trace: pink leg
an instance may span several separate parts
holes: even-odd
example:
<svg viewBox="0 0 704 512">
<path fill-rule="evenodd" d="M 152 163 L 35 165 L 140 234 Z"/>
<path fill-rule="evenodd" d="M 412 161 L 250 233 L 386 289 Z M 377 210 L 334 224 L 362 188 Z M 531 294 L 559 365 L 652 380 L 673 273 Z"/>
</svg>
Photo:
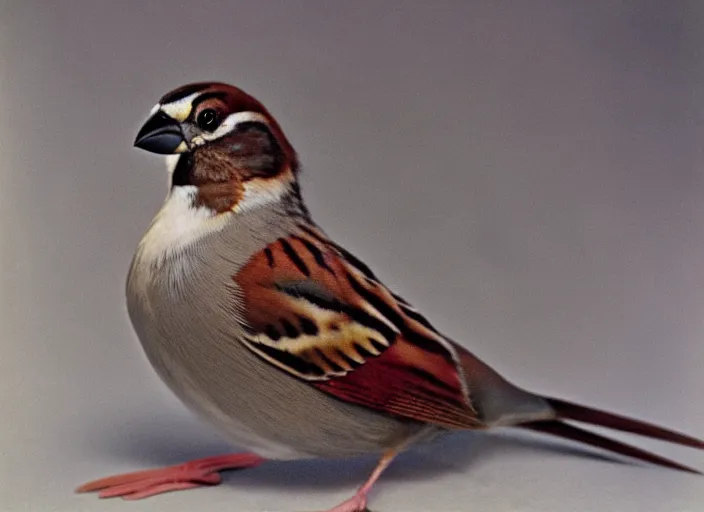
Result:
<svg viewBox="0 0 704 512">
<path fill-rule="evenodd" d="M 395 452 L 387 452 L 382 458 L 366 482 L 353 497 L 327 511 L 328 512 L 365 512 L 367 503 L 367 496 L 372 487 L 385 469 L 389 466 L 396 454 Z"/>
<path fill-rule="evenodd" d="M 250 468 L 261 464 L 264 460 L 256 455 L 245 453 L 211 457 L 190 461 L 180 465 L 113 476 L 89 482 L 77 488 L 75 492 L 86 492 L 99 491 L 99 498 L 107 498 L 120 496 L 126 499 L 140 499 L 170 491 L 188 489 L 205 485 L 215 485 L 220 483 L 221 479 L 219 472 L 226 470 Z"/>
</svg>

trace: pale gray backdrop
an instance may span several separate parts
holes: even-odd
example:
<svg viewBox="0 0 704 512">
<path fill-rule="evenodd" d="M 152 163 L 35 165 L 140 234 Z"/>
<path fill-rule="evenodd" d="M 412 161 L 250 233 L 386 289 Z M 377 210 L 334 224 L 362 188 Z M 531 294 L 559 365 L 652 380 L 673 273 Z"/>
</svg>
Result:
<svg viewBox="0 0 704 512">
<path fill-rule="evenodd" d="M 11 511 L 295 511 L 327 508 L 354 492 L 374 462 L 276 464 L 228 476 L 220 487 L 167 495 L 136 503 L 72 495 L 72 488 L 87 479 L 225 452 L 230 448 L 183 409 L 154 376 L 131 330 L 123 302 L 124 277 L 136 243 L 166 194 L 166 175 L 161 158 L 131 148 L 134 135 L 153 104 L 163 93 L 186 82 L 215 79 L 235 83 L 262 100 L 279 119 L 305 164 L 304 194 L 315 216 L 332 235 L 370 263 L 387 282 L 423 309 L 436 324 L 517 382 L 532 389 L 612 409 L 704 436 L 704 227 L 703 77 L 704 9 L 701 1 L 464 2 L 170 1 L 0 1 L 0 509 Z M 704 508 L 704 478 L 643 466 L 612 463 L 537 437 L 501 432 L 493 436 L 466 434 L 398 460 L 373 493 L 372 509 L 380 511 L 696 511 Z M 635 439 L 642 445 L 704 469 L 704 453 Z"/>
</svg>

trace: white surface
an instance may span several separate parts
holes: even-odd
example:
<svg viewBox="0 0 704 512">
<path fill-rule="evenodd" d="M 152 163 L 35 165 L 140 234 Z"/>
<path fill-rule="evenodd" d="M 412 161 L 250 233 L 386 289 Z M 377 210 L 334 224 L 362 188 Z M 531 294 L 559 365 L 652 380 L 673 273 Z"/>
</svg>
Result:
<svg viewBox="0 0 704 512">
<path fill-rule="evenodd" d="M 382 12 L 371 2 L 329 6 L 324 2 L 136 2 L 0 2 L 0 399 L 0 511 L 292 511 L 324 509 L 351 495 L 375 461 L 272 464 L 226 476 L 224 485 L 131 502 L 73 495 L 72 488 L 92 478 L 222 453 L 229 448 L 185 412 L 153 375 L 128 324 L 123 300 L 124 276 L 135 245 L 165 195 L 163 161 L 130 147 L 138 127 L 159 96 L 182 83 L 213 78 L 233 82 L 261 99 L 279 119 L 305 163 L 304 194 L 319 222 L 445 330 L 520 385 L 704 436 L 704 163 L 702 119 L 702 3 L 536 2 L 510 8 L 490 2 L 386 2 Z M 370 502 L 373 511 L 692 512 L 704 511 L 704 478 L 650 467 L 606 462 L 564 444 L 505 431 L 492 435 L 460 435 L 401 458 L 382 479 Z M 623 435 L 619 437 L 704 470 L 704 453 Z"/>
</svg>

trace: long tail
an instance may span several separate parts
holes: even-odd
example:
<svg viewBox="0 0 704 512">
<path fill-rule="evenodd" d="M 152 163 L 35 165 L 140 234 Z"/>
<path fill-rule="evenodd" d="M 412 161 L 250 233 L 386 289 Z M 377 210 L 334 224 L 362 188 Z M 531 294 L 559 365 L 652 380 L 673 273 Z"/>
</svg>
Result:
<svg viewBox="0 0 704 512">
<path fill-rule="evenodd" d="M 466 381 L 471 392 L 472 403 L 478 411 L 481 418 L 488 426 L 515 426 L 567 439 L 657 465 L 697 474 L 703 474 L 696 470 L 649 452 L 577 427 L 561 420 L 570 420 L 627 432 L 704 450 L 704 441 L 648 423 L 553 398 L 545 397 L 524 390 L 508 382 L 498 373 L 460 345 L 448 339 L 452 343 L 460 358 Z"/>
<path fill-rule="evenodd" d="M 649 452 L 565 423 L 560 419 L 571 420 L 604 427 L 700 449 L 704 449 L 704 441 L 648 423 L 571 403 L 562 400 L 544 397 L 556 414 L 558 418 L 553 420 L 531 421 L 515 426 L 579 442 L 619 454 L 661 466 L 697 474 L 703 474 L 694 469 Z"/>
</svg>

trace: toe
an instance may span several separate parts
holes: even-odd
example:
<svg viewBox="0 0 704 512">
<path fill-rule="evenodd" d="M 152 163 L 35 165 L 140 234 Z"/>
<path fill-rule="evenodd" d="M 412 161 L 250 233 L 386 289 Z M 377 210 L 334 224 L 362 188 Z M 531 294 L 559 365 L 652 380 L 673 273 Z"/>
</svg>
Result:
<svg viewBox="0 0 704 512">
<path fill-rule="evenodd" d="M 171 483 L 156 485 L 152 487 L 123 496 L 123 499 L 128 500 L 137 500 L 147 498 L 155 495 L 174 491 L 191 489 L 202 486 L 202 484 L 191 482 L 173 482 Z"/>
</svg>

